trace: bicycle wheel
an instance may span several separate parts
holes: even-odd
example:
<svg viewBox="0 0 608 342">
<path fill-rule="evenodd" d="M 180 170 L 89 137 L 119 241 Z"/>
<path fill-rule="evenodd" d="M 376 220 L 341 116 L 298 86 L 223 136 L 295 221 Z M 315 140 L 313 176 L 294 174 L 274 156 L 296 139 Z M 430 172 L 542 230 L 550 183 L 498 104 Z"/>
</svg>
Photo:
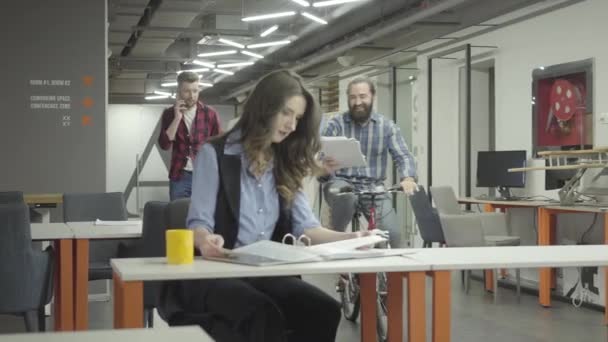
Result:
<svg viewBox="0 0 608 342">
<path fill-rule="evenodd" d="M 388 337 L 388 319 L 387 312 L 388 314 L 387 303 L 387 280 L 386 273 L 381 272 L 377 276 L 377 311 L 376 315 L 377 319 L 377 333 L 379 342 L 386 342 Z"/>
<path fill-rule="evenodd" d="M 340 277 L 342 278 L 339 280 L 344 282 L 343 290 L 341 292 L 341 300 L 342 310 L 345 318 L 350 321 L 355 322 L 359 314 L 360 304 L 359 289 L 358 278 L 352 274 L 348 274 Z"/>
</svg>

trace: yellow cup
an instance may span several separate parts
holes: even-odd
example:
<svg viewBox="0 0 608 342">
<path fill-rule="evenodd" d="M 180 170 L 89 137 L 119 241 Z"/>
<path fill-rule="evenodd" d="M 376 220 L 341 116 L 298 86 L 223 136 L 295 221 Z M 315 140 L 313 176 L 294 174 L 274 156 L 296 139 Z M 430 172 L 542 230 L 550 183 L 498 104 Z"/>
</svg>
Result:
<svg viewBox="0 0 608 342">
<path fill-rule="evenodd" d="M 189 264 L 193 262 L 194 248 L 193 235 L 193 231 L 188 229 L 170 229 L 166 231 L 166 251 L 168 264 L 180 265 L 183 264 Z"/>
</svg>

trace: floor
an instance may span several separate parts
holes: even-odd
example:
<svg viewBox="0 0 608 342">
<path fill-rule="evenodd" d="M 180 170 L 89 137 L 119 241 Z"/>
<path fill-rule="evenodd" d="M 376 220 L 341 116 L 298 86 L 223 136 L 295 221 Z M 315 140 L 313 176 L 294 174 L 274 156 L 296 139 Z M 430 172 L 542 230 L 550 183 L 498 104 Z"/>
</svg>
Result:
<svg viewBox="0 0 608 342">
<path fill-rule="evenodd" d="M 576 308 L 566 303 L 554 302 L 553 308 L 545 309 L 539 306 L 536 297 L 523 294 L 519 302 L 514 291 L 506 289 L 499 290 L 499 303 L 494 305 L 492 294 L 484 292 L 480 282 L 472 281 L 470 293 L 466 295 L 460 287 L 459 274 L 454 271 L 452 285 L 452 341 L 457 342 L 463 341 L 472 342 L 511 342 L 515 341 L 588 342 L 608 341 L 608 328 L 604 326 L 602 313 L 585 308 Z M 112 311 L 111 302 L 90 302 L 90 329 L 109 329 L 112 324 Z M 338 342 L 355 341 L 359 339 L 359 325 L 343 319 L 338 332 Z M 0 316 L 0 333 L 25 331 L 22 318 L 10 316 Z M 304 278 L 334 295 L 334 276 L 325 275 Z M 163 327 L 158 317 L 155 321 L 157 327 Z M 430 340 L 430 330 L 426 337 Z M 429 306 L 426 313 L 431 314 Z M 427 295 L 431 293 L 429 288 Z"/>
</svg>

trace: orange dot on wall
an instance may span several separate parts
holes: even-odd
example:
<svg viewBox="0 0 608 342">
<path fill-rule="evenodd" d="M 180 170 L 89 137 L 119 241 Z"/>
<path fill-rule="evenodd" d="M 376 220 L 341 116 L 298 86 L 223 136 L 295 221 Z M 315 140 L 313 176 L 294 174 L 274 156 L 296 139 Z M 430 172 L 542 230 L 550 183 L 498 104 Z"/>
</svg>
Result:
<svg viewBox="0 0 608 342">
<path fill-rule="evenodd" d="M 81 122 L 82 126 L 90 126 L 92 123 L 92 117 L 88 115 L 83 115 L 81 119 Z"/>
<path fill-rule="evenodd" d="M 83 84 L 86 86 L 91 86 L 93 82 L 93 77 L 89 75 L 86 75 L 82 77 Z"/>
<path fill-rule="evenodd" d="M 92 98 L 87 96 L 83 99 L 82 103 L 85 108 L 91 108 L 93 105 L 93 100 Z"/>
</svg>

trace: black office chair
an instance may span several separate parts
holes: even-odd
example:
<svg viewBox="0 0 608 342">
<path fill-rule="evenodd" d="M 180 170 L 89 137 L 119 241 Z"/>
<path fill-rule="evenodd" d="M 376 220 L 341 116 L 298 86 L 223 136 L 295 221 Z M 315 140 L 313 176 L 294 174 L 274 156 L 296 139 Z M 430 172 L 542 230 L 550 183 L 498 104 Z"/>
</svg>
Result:
<svg viewBox="0 0 608 342">
<path fill-rule="evenodd" d="M 438 214 L 436 209 L 432 207 L 429 196 L 427 194 L 423 186 L 419 186 L 419 190 L 409 196 L 410 201 L 423 242 L 423 248 L 427 247 L 431 247 L 434 242 L 438 243 L 441 245 L 445 245 L 445 239 Z"/>
</svg>

